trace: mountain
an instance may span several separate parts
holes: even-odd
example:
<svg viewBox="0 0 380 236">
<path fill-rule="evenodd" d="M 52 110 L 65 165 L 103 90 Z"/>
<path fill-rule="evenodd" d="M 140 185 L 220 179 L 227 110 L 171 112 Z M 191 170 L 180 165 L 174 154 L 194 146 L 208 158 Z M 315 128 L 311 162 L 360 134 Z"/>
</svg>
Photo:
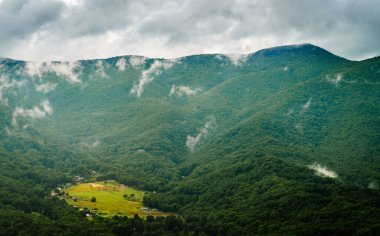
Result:
<svg viewBox="0 0 380 236">
<path fill-rule="evenodd" d="M 99 220 L 90 223 L 65 204 L 43 199 L 57 185 L 72 181 L 74 175 L 90 176 L 92 169 L 100 173 L 99 180 L 115 179 L 124 184 L 155 192 L 144 199 L 146 205 L 179 214 L 183 221 L 173 233 L 220 234 L 354 234 L 379 232 L 380 205 L 378 185 L 380 181 L 380 80 L 380 61 L 378 57 L 362 61 L 349 61 L 314 45 L 304 44 L 271 48 L 245 55 L 210 54 L 189 56 L 171 60 L 136 56 L 125 56 L 103 59 L 68 62 L 30 62 L 7 59 L 0 59 L 0 157 L 3 163 L 1 167 L 0 208 L 14 210 L 15 222 L 20 218 L 50 223 L 63 232 L 69 229 L 73 232 L 84 230 L 77 226 L 68 226 L 62 215 L 73 218 L 97 233 L 96 229 L 111 230 Z M 11 213 L 0 213 L 2 219 Z"/>
</svg>

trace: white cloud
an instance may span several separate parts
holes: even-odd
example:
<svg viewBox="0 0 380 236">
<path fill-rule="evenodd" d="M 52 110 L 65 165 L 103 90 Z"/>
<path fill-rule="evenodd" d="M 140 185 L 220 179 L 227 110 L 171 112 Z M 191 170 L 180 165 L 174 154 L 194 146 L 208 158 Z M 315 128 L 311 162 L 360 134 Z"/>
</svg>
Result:
<svg viewBox="0 0 380 236">
<path fill-rule="evenodd" d="M 26 62 L 25 67 L 25 73 L 30 76 L 32 77 L 35 76 L 42 77 L 43 72 L 44 62 Z"/>
<path fill-rule="evenodd" d="M 217 54 L 215 57 L 215 59 L 220 60 L 224 60 L 224 58 L 221 54 Z"/>
<path fill-rule="evenodd" d="M 55 73 L 56 75 L 64 77 L 71 83 L 80 83 L 81 81 L 78 77 L 78 72 L 77 74 L 76 70 L 80 69 L 81 65 L 78 61 L 73 61 L 75 62 L 26 62 L 25 69 L 25 73 L 30 76 L 33 77 L 33 76 L 37 76 L 41 79 L 44 73 L 51 72 Z"/>
<path fill-rule="evenodd" d="M 311 169 L 315 170 L 317 175 L 323 177 L 336 178 L 338 177 L 337 173 L 331 170 L 330 170 L 326 167 L 316 163 L 308 166 Z"/>
<path fill-rule="evenodd" d="M 294 110 L 290 108 L 289 110 L 288 108 L 288 112 L 284 115 L 288 116 L 292 115 L 294 112 Z"/>
<path fill-rule="evenodd" d="M 101 144 L 99 140 L 97 140 L 90 145 L 95 148 L 96 147 L 97 147 Z"/>
<path fill-rule="evenodd" d="M 35 85 L 36 89 L 36 91 L 41 92 L 45 94 L 50 92 L 54 90 L 56 88 L 57 84 L 49 83 L 45 83 L 43 84 Z"/>
<path fill-rule="evenodd" d="M 368 186 L 369 189 L 377 189 L 375 190 L 379 189 L 379 188 L 378 184 L 374 182 L 370 182 Z"/>
<path fill-rule="evenodd" d="M 80 144 L 88 148 L 94 148 L 98 147 L 101 143 L 99 140 L 95 140 L 93 143 L 89 144 L 85 142 L 83 142 Z"/>
<path fill-rule="evenodd" d="M 48 115 L 52 115 L 53 111 L 53 109 L 50 104 L 48 100 L 43 100 L 45 101 L 41 102 L 39 106 L 34 106 L 33 108 L 29 109 L 25 109 L 21 107 L 16 107 L 16 108 L 13 114 L 12 123 L 15 127 L 17 124 L 17 118 L 20 117 L 27 117 L 33 119 L 46 117 L 44 116 Z"/>
<path fill-rule="evenodd" d="M 1 77 L 0 75 L 0 100 L 3 104 L 8 105 L 8 99 L 4 96 L 4 92 L 8 91 L 13 88 L 19 88 L 25 85 L 26 83 L 26 81 L 25 80 L 19 81 L 14 80 L 10 81 L 6 76 L 2 75 Z"/>
<path fill-rule="evenodd" d="M 225 54 L 225 56 L 229 59 L 232 64 L 236 66 L 240 66 L 244 64 L 246 61 L 249 55 L 250 54 Z"/>
<path fill-rule="evenodd" d="M 166 60 L 162 61 L 156 60 L 150 65 L 149 69 L 142 71 L 139 81 L 138 85 L 134 85 L 129 93 L 135 95 L 139 98 L 142 94 L 144 90 L 144 86 L 151 82 L 155 79 L 154 75 L 155 76 L 159 74 L 164 70 L 166 70 L 172 67 L 176 62 L 175 60 Z"/>
<path fill-rule="evenodd" d="M 48 100 L 44 100 L 41 104 L 41 107 L 42 105 L 44 111 L 47 113 L 45 114 L 52 115 L 53 111 L 53 109 L 50 104 Z"/>
<path fill-rule="evenodd" d="M 126 66 L 126 62 L 125 58 L 121 58 L 116 62 L 116 66 L 119 71 L 125 71 Z"/>
<path fill-rule="evenodd" d="M 132 56 L 129 58 L 129 62 L 131 66 L 136 67 L 140 66 L 144 64 L 145 64 L 146 58 L 139 56 Z"/>
<path fill-rule="evenodd" d="M 105 73 L 103 61 L 102 60 L 98 60 L 95 65 L 96 66 L 96 70 L 95 73 L 104 78 L 106 78 L 109 76 Z"/>
<path fill-rule="evenodd" d="M 311 97 L 306 103 L 302 105 L 302 111 L 305 111 L 310 108 L 312 99 Z"/>
<path fill-rule="evenodd" d="M 187 86 L 179 86 L 173 85 L 171 88 L 169 95 L 170 96 L 175 95 L 179 97 L 186 96 L 193 96 L 197 94 L 197 93 L 202 91 L 202 88 L 198 87 L 193 89 Z"/>
<path fill-rule="evenodd" d="M 284 67 L 283 70 L 284 71 L 288 71 L 288 67 Z"/>
<path fill-rule="evenodd" d="M 201 129 L 198 134 L 194 137 L 189 135 L 187 136 L 186 145 L 190 152 L 193 152 L 196 146 L 201 140 L 203 137 L 207 136 L 211 127 L 215 122 L 215 118 L 210 118 Z"/>
<path fill-rule="evenodd" d="M 60 0 L 62 1 L 68 5 L 69 6 L 77 6 L 83 4 L 84 0 Z"/>
<path fill-rule="evenodd" d="M 338 74 L 334 77 L 336 78 L 332 78 L 330 75 L 328 75 L 325 77 L 327 81 L 328 81 L 333 84 L 337 86 L 339 83 L 343 81 L 343 76 L 340 74 Z"/>
<path fill-rule="evenodd" d="M 294 127 L 295 127 L 295 129 L 303 135 L 304 131 L 304 129 L 301 123 L 297 123 Z"/>
</svg>

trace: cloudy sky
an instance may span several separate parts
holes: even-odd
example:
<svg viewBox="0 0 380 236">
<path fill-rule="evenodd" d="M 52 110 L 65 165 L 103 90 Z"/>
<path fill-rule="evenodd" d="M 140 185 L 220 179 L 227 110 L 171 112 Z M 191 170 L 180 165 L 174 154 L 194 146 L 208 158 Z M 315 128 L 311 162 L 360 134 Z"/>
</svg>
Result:
<svg viewBox="0 0 380 236">
<path fill-rule="evenodd" d="M 70 60 L 108 57 L 128 54 L 170 58 L 192 54 L 211 53 L 250 53 L 266 47 L 288 44 L 312 43 L 344 57 L 357 60 L 380 55 L 380 0 L 374 0 L 219 0 L 15 0 L 0 0 L 0 56 L 18 59 L 39 61 L 50 60 Z"/>
</svg>

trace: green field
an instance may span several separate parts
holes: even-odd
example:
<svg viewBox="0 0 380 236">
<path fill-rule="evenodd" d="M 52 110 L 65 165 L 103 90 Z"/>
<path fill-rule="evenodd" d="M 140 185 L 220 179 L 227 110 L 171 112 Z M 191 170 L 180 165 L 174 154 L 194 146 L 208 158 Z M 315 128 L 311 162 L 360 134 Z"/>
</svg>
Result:
<svg viewBox="0 0 380 236">
<path fill-rule="evenodd" d="M 105 182 L 83 183 L 65 189 L 65 193 L 69 194 L 65 196 L 66 202 L 71 205 L 82 209 L 86 208 L 93 212 L 105 217 L 117 215 L 130 216 L 137 214 L 142 217 L 150 215 L 157 216 L 166 216 L 170 213 L 164 213 L 154 209 L 144 208 L 142 202 L 145 192 L 143 191 L 137 190 L 127 186 L 122 185 L 113 181 L 111 182 Z M 96 202 L 91 202 L 91 198 L 96 197 Z"/>
</svg>

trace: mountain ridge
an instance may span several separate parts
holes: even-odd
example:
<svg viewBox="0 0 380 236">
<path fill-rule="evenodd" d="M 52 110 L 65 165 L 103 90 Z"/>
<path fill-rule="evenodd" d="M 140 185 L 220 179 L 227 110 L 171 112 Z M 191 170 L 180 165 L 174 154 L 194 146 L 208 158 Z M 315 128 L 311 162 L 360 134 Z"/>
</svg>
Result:
<svg viewBox="0 0 380 236">
<path fill-rule="evenodd" d="M 194 55 L 175 60 L 156 59 L 140 57 L 123 57 L 75 62 L 44 62 L 0 61 L 0 157 L 4 164 L 0 166 L 0 178 L 4 179 L 0 199 L 0 207 L 22 210 L 31 218 L 35 211 L 57 224 L 66 224 L 49 214 L 53 199 L 44 199 L 54 187 L 74 182 L 76 175 L 89 180 L 95 170 L 98 181 L 113 179 L 125 185 L 156 193 L 144 198 L 145 204 L 151 207 L 178 213 L 192 232 L 204 232 L 211 235 L 222 234 L 315 234 L 322 231 L 341 233 L 346 229 L 352 234 L 363 231 L 379 232 L 380 227 L 376 222 L 380 213 L 378 201 L 380 141 L 380 80 L 380 64 L 377 58 L 358 62 L 346 60 L 315 46 L 307 44 L 263 50 L 240 57 L 215 54 Z M 63 204 L 57 207 L 67 210 L 73 219 L 76 211 Z M 94 216 L 94 224 L 103 224 Z M 370 220 L 358 222 L 361 217 Z M 15 194 L 25 192 L 25 196 Z"/>
<path fill-rule="evenodd" d="M 117 59 L 125 57 L 125 58 L 136 57 L 148 59 L 161 60 L 176 60 L 183 59 L 188 57 L 201 56 L 206 56 L 229 55 L 235 55 L 248 56 L 252 56 L 256 54 L 263 55 L 273 53 L 277 53 L 289 51 L 297 49 L 308 49 L 310 53 L 310 51 L 315 51 L 326 52 L 330 54 L 341 58 L 346 60 L 359 62 L 369 60 L 380 56 L 376 56 L 360 60 L 351 60 L 338 55 L 331 52 L 319 46 L 309 43 L 302 43 L 300 44 L 289 44 L 277 46 L 270 47 L 258 50 L 253 52 L 247 53 L 221 53 L 217 52 L 213 53 L 205 53 L 186 55 L 178 57 L 171 58 L 155 57 L 149 57 L 141 55 L 128 54 L 124 55 L 113 56 L 101 58 L 80 59 L 74 60 L 54 60 L 40 61 L 17 59 L 0 56 L 0 60 L 3 61 L 7 60 L 19 62 L 37 62 L 41 63 L 48 62 L 56 63 L 63 62 L 77 62 L 75 61 L 82 62 L 89 61 L 106 60 L 110 60 Z"/>
</svg>

